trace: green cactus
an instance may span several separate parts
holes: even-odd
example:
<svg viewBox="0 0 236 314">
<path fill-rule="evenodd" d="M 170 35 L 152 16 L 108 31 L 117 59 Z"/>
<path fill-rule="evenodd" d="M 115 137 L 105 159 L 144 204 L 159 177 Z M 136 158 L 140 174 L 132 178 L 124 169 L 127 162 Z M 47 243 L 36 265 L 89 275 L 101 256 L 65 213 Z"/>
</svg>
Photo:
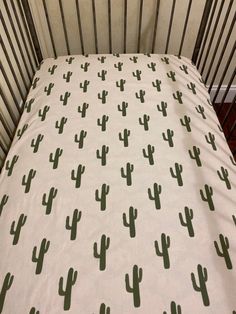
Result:
<svg viewBox="0 0 236 314">
<path fill-rule="evenodd" d="M 150 119 L 150 116 L 145 114 L 143 116 L 143 120 L 140 116 L 139 120 L 139 124 L 144 126 L 144 130 L 146 131 L 150 130 L 149 129 L 148 123 Z"/>
<path fill-rule="evenodd" d="M 49 106 L 45 105 L 44 108 L 39 110 L 38 115 L 40 118 L 41 116 L 41 121 L 44 121 L 46 119 L 46 115 L 50 108 Z"/>
<path fill-rule="evenodd" d="M 202 268 L 202 267 L 199 263 L 197 267 L 197 268 L 199 280 L 199 286 L 197 285 L 194 273 L 191 273 L 191 278 L 193 287 L 195 291 L 200 292 L 201 292 L 203 302 L 204 306 L 209 306 L 210 304 L 210 303 L 207 290 L 206 283 L 208 279 L 207 270 L 206 268 Z"/>
<path fill-rule="evenodd" d="M 84 80 L 83 84 L 81 81 L 80 86 L 80 88 L 83 89 L 84 94 L 86 91 L 87 93 L 87 88 L 90 83 L 90 81 L 86 80 Z"/>
<path fill-rule="evenodd" d="M 24 124 L 22 128 L 20 129 L 18 129 L 17 133 L 18 139 L 22 139 L 21 138 L 27 129 L 28 128 L 28 124 Z"/>
<path fill-rule="evenodd" d="M 10 176 L 11 176 L 15 165 L 18 160 L 19 156 L 18 155 L 14 155 L 11 160 L 12 161 L 8 160 L 7 159 L 6 164 L 5 168 L 7 172 L 8 171 L 7 175 Z"/>
<path fill-rule="evenodd" d="M 137 219 L 138 214 L 137 209 L 136 209 L 131 206 L 129 208 L 129 221 L 126 214 L 127 213 L 123 213 L 123 222 L 124 226 L 129 228 L 130 237 L 133 238 L 134 238 L 136 234 L 135 225 L 135 219 Z"/>
<path fill-rule="evenodd" d="M 53 65 L 51 68 L 49 67 L 48 71 L 52 76 L 54 74 L 55 70 L 57 67 L 57 65 Z"/>
<path fill-rule="evenodd" d="M 168 57 L 164 57 L 160 59 L 162 60 L 161 61 L 167 64 L 169 64 L 169 58 Z"/>
<path fill-rule="evenodd" d="M 71 231 L 70 238 L 70 240 L 75 240 L 77 235 L 77 225 L 80 220 L 81 220 L 82 212 L 77 209 L 75 209 L 73 213 L 73 215 L 72 220 L 70 225 L 70 216 L 67 216 L 66 219 L 66 223 L 65 225 L 66 229 Z"/>
<path fill-rule="evenodd" d="M 118 64 L 114 64 L 114 67 L 118 69 L 118 71 L 122 71 L 122 69 L 123 63 L 121 62 L 116 63 Z"/>
<path fill-rule="evenodd" d="M 64 281 L 63 277 L 60 277 L 59 282 L 58 294 L 61 296 L 64 296 L 64 311 L 69 310 L 71 305 L 71 300 L 72 288 L 75 283 L 77 279 L 77 271 L 76 271 L 72 268 L 71 267 L 68 271 L 67 278 L 66 282 L 65 289 L 63 289 L 63 281 Z"/>
<path fill-rule="evenodd" d="M 147 64 L 148 68 L 150 68 L 154 73 L 156 70 L 156 63 L 152 62 L 149 64 Z"/>
<path fill-rule="evenodd" d="M 106 98 L 108 94 L 108 91 L 103 90 L 101 93 L 98 93 L 98 99 L 102 100 L 102 104 L 105 104 L 106 102 Z"/>
<path fill-rule="evenodd" d="M 149 53 L 144 53 L 145 56 L 150 57 L 151 57 L 151 54 Z"/>
<path fill-rule="evenodd" d="M 185 126 L 188 132 L 191 132 L 191 128 L 190 124 L 191 120 L 190 117 L 189 117 L 185 115 L 182 120 L 182 117 L 180 120 L 182 126 Z"/>
<path fill-rule="evenodd" d="M 70 58 L 66 58 L 66 62 L 69 64 L 72 64 L 72 61 L 76 58 L 72 57 L 68 57 Z"/>
<path fill-rule="evenodd" d="M 32 262 L 37 263 L 36 268 L 35 274 L 40 274 L 42 272 L 44 257 L 45 255 L 48 251 L 50 245 L 50 241 L 47 241 L 47 240 L 45 237 L 41 242 L 40 248 L 38 254 L 38 258 L 37 255 L 37 248 L 38 247 L 34 246 L 32 254 Z"/>
<path fill-rule="evenodd" d="M 156 80 L 152 82 L 153 87 L 157 89 L 158 93 L 159 92 L 161 91 L 161 81 L 157 79 Z"/>
<path fill-rule="evenodd" d="M 95 258 L 99 258 L 99 267 L 100 271 L 104 271 L 106 268 L 106 252 L 110 245 L 110 238 L 103 234 L 101 237 L 100 248 L 100 253 L 98 253 L 98 246 L 97 242 L 95 242 L 93 248 L 94 256 Z"/>
<path fill-rule="evenodd" d="M 81 184 L 82 175 L 85 171 L 85 166 L 82 166 L 80 163 L 77 168 L 77 172 L 73 169 L 71 172 L 71 179 L 75 181 L 75 188 L 80 188 Z"/>
<path fill-rule="evenodd" d="M 214 133 L 213 135 L 210 131 L 207 136 L 206 134 L 205 136 L 206 142 L 210 144 L 212 147 L 215 152 L 217 149 L 215 142 L 215 138 Z"/>
<path fill-rule="evenodd" d="M 149 199 L 155 201 L 155 208 L 157 209 L 161 209 L 160 195 L 162 191 L 162 186 L 157 184 L 158 183 L 154 183 L 153 186 L 153 194 L 152 196 L 152 192 L 151 188 L 148 188 L 148 193 Z"/>
<path fill-rule="evenodd" d="M 68 100 L 71 95 L 71 93 L 67 91 L 64 93 L 64 97 L 63 95 L 60 95 L 60 101 L 64 102 L 63 103 L 63 106 L 66 106 L 68 102 Z"/>
<path fill-rule="evenodd" d="M 64 127 L 67 121 L 67 118 L 63 117 L 62 116 L 61 120 L 57 120 L 55 124 L 55 128 L 58 129 L 58 134 L 62 134 L 63 133 Z"/>
<path fill-rule="evenodd" d="M 126 116 L 127 114 L 128 103 L 123 101 L 121 105 L 119 103 L 117 107 L 118 107 L 118 111 L 122 112 L 122 116 Z"/>
<path fill-rule="evenodd" d="M 161 101 L 161 107 L 158 103 L 157 106 L 157 110 L 161 112 L 162 112 L 164 118 L 165 117 L 167 116 L 167 109 L 166 111 L 167 107 L 167 103 L 163 101 Z"/>
<path fill-rule="evenodd" d="M 141 75 L 142 71 L 140 70 L 136 70 L 136 72 L 132 72 L 132 75 L 138 79 L 136 80 L 141 80 Z"/>
<path fill-rule="evenodd" d="M 147 147 L 147 150 L 143 149 L 142 152 L 143 150 L 143 156 L 146 158 L 148 158 L 149 162 L 150 165 L 154 165 L 154 161 L 153 154 L 155 151 L 155 150 L 154 146 L 153 146 L 149 144 Z"/>
<path fill-rule="evenodd" d="M 54 86 L 54 84 L 53 83 L 49 83 L 49 85 L 47 86 L 45 86 L 44 91 L 48 97 L 51 93 L 52 89 Z"/>
<path fill-rule="evenodd" d="M 83 72 L 87 72 L 88 70 L 89 65 L 90 67 L 90 63 L 86 62 L 83 64 L 81 64 L 81 68 L 85 71 Z"/>
<path fill-rule="evenodd" d="M 13 245 L 17 245 L 17 244 L 19 240 L 21 229 L 25 224 L 27 219 L 27 218 L 28 217 L 23 214 L 21 214 L 19 218 L 16 226 L 15 227 L 16 221 L 13 221 L 11 225 L 10 232 L 10 234 L 14 236 L 13 239 L 12 245 L 13 243 Z"/>
<path fill-rule="evenodd" d="M 217 170 L 217 173 L 220 179 L 225 182 L 227 189 L 229 189 L 230 191 L 231 187 L 231 184 L 228 178 L 228 170 L 226 168 L 222 167 L 221 166 L 221 171 Z"/>
<path fill-rule="evenodd" d="M 44 137 L 44 135 L 38 134 L 36 138 L 37 139 L 32 139 L 31 143 L 31 147 L 33 147 L 33 153 L 37 153 L 38 152 L 40 141 L 41 143 Z"/>
<path fill-rule="evenodd" d="M 135 94 L 136 98 L 140 100 L 141 103 L 144 103 L 145 101 L 144 97 L 145 95 L 145 91 L 143 90 L 139 90 L 139 94 L 137 91 Z"/>
<path fill-rule="evenodd" d="M 5 194 L 4 194 L 1 200 L 0 205 L 0 216 L 1 216 L 3 209 L 7 202 L 9 198 L 9 196 Z"/>
<path fill-rule="evenodd" d="M 25 108 L 27 113 L 29 113 L 31 110 L 32 104 L 33 104 L 35 100 L 36 99 L 32 98 L 30 100 L 25 103 L 24 108 Z"/>
<path fill-rule="evenodd" d="M 30 310 L 29 314 L 40 314 L 40 312 L 38 310 L 37 311 L 35 307 L 32 307 Z"/>
<path fill-rule="evenodd" d="M 2 313 L 5 300 L 7 292 L 11 287 L 14 279 L 14 275 L 10 275 L 12 274 L 8 272 L 5 276 L 2 286 L 0 294 L 0 313 Z"/>
<path fill-rule="evenodd" d="M 129 276 L 129 274 L 126 274 L 125 277 L 126 291 L 133 294 L 133 299 L 134 307 L 140 307 L 141 302 L 140 297 L 140 286 L 139 288 L 140 283 L 142 280 L 143 271 L 142 268 L 138 268 L 137 264 L 136 266 L 135 264 L 133 267 L 133 273 L 132 278 L 133 284 L 131 287 Z"/>
<path fill-rule="evenodd" d="M 83 118 L 86 117 L 86 112 L 89 107 L 89 104 L 84 102 L 82 106 L 78 106 L 78 112 L 81 113 L 81 117 Z"/>
<path fill-rule="evenodd" d="M 126 173 L 125 170 L 122 166 L 121 171 L 121 176 L 122 178 L 126 178 L 126 180 L 127 186 L 131 186 L 132 184 L 132 177 L 131 175 L 134 169 L 134 165 L 129 163 L 129 161 L 126 165 Z"/>
<path fill-rule="evenodd" d="M 87 132 L 83 130 L 81 130 L 80 133 L 79 137 L 77 134 L 75 134 L 74 139 L 75 143 L 76 143 L 80 144 L 78 146 L 79 149 L 82 149 L 84 145 L 84 139 L 86 138 L 87 134 Z"/>
<path fill-rule="evenodd" d="M 100 70 L 102 71 L 97 73 L 98 77 L 100 77 L 102 81 L 105 81 L 106 76 L 107 72 L 106 70 Z"/>
<path fill-rule="evenodd" d="M 192 209 L 187 207 L 186 205 L 184 209 L 185 213 L 185 222 L 184 220 L 183 215 L 180 211 L 179 216 L 180 222 L 182 226 L 186 226 L 188 230 L 189 235 L 190 237 L 194 237 L 194 231 L 192 223 L 193 215 L 193 211 Z"/>
<path fill-rule="evenodd" d="M 172 314 L 182 314 L 181 306 L 176 304 L 173 300 L 170 305 L 171 313 Z M 167 314 L 166 310 L 165 312 L 164 310 L 163 314 Z"/>
<path fill-rule="evenodd" d="M 102 56 L 97 58 L 101 63 L 104 63 L 106 58 L 105 56 Z"/>
<path fill-rule="evenodd" d="M 95 194 L 95 200 L 99 202 L 100 202 L 100 210 L 102 211 L 106 210 L 106 197 L 108 194 L 110 189 L 109 185 L 103 184 L 102 183 L 101 192 L 101 197 L 99 197 L 99 191 L 100 190 L 96 189 Z"/>
<path fill-rule="evenodd" d="M 220 250 L 220 248 L 217 242 L 218 241 L 214 241 L 214 245 L 217 253 L 219 257 L 224 257 L 227 269 L 232 269 L 233 267 L 228 250 L 229 250 L 229 241 L 227 237 L 224 237 L 221 233 L 219 236 L 220 243 L 222 250 Z"/>
<path fill-rule="evenodd" d="M 173 93 L 173 98 L 179 102 L 181 104 L 183 104 L 182 97 L 182 92 L 178 91 L 175 92 L 177 93 Z"/>
<path fill-rule="evenodd" d="M 175 163 L 175 174 L 173 169 L 174 168 L 170 167 L 170 172 L 172 177 L 177 179 L 177 182 L 179 186 L 183 186 L 183 182 L 181 174 L 183 170 L 183 166 L 181 164 Z"/>
<path fill-rule="evenodd" d="M 134 56 L 129 58 L 132 62 L 133 60 L 133 63 L 137 63 L 138 57 L 137 56 Z"/>
<path fill-rule="evenodd" d="M 116 81 L 116 85 L 119 89 L 120 87 L 120 91 L 124 91 L 124 85 L 126 82 L 126 80 L 122 79 L 119 80 L 121 81 Z"/>
<path fill-rule="evenodd" d="M 200 194 L 203 201 L 207 202 L 210 210 L 212 211 L 216 210 L 215 209 L 212 197 L 213 195 L 213 191 L 212 187 L 207 185 L 206 183 L 204 186 L 205 191 L 205 195 L 204 196 L 204 192 L 201 188 L 200 190 Z"/>
<path fill-rule="evenodd" d="M 204 113 L 204 107 L 200 105 L 199 105 L 195 107 L 196 111 L 200 114 L 201 114 L 203 119 L 206 119 L 206 117 Z"/>
<path fill-rule="evenodd" d="M 190 84 L 187 84 L 188 89 L 192 91 L 193 94 L 196 94 L 196 85 L 194 83 L 190 82 Z"/>
<path fill-rule="evenodd" d="M 37 86 L 37 82 L 40 80 L 39 77 L 36 77 L 33 81 L 32 85 L 32 89 L 35 89 Z"/>
<path fill-rule="evenodd" d="M 104 131 L 106 131 L 106 123 L 108 122 L 109 118 L 108 116 L 104 115 L 103 115 L 100 120 L 98 117 L 97 121 L 97 125 L 100 126 L 101 126 L 101 130 Z"/>
<path fill-rule="evenodd" d="M 114 56 L 118 58 L 120 57 L 120 54 L 118 53 L 113 53 L 113 57 Z"/>
<path fill-rule="evenodd" d="M 54 154 L 52 153 L 50 153 L 49 157 L 49 161 L 53 163 L 53 169 L 57 169 L 58 167 L 59 159 L 61 155 L 62 157 L 63 149 L 57 148 Z"/>
<path fill-rule="evenodd" d="M 185 65 L 179 66 L 180 69 L 184 72 L 186 73 L 184 74 L 188 74 L 188 67 Z"/>
<path fill-rule="evenodd" d="M 190 150 L 188 151 L 191 159 L 195 160 L 198 167 L 201 167 L 202 165 L 201 160 L 199 156 L 200 156 L 200 148 L 199 148 L 195 146 L 193 146 L 193 151 Z"/>
<path fill-rule="evenodd" d="M 176 73 L 172 71 L 171 71 L 167 73 L 167 77 L 171 79 L 173 82 L 176 81 L 175 77 Z"/>
<path fill-rule="evenodd" d="M 123 131 L 123 137 L 121 132 L 119 132 L 119 140 L 122 141 L 123 141 L 124 145 L 124 147 L 128 147 L 128 137 L 129 137 L 131 132 L 129 131 L 131 130 L 124 129 Z"/>
<path fill-rule="evenodd" d="M 174 147 L 173 139 L 174 131 L 169 129 L 167 129 L 167 136 L 163 131 L 162 135 L 164 140 L 167 141 L 168 141 L 169 147 Z"/>
<path fill-rule="evenodd" d="M 36 174 L 36 170 L 30 169 L 30 170 L 27 177 L 26 176 L 26 175 L 23 176 L 22 181 L 22 185 L 25 186 L 25 193 L 28 193 L 30 190 L 31 185 L 32 181 L 32 180 L 35 176 Z"/>
<path fill-rule="evenodd" d="M 72 75 L 72 73 L 73 72 L 69 71 L 65 74 L 63 74 L 63 79 L 67 80 L 66 81 L 66 82 L 70 82 L 70 79 Z"/>
<path fill-rule="evenodd" d="M 161 235 L 161 243 L 162 251 L 160 250 L 157 239 L 154 244 L 155 244 L 155 249 L 157 257 L 158 256 L 162 256 L 163 258 L 163 262 L 165 270 L 170 268 L 170 262 L 168 250 L 170 246 L 170 237 L 163 233 Z"/>
<path fill-rule="evenodd" d="M 58 190 L 56 188 L 52 187 L 51 187 L 49 191 L 48 198 L 46 193 L 43 194 L 42 203 L 43 206 L 46 206 L 46 210 L 45 214 L 48 215 L 50 214 L 52 209 L 53 201 L 57 194 Z"/>
<path fill-rule="evenodd" d="M 97 149 L 96 154 L 97 159 L 101 159 L 101 165 L 104 166 L 106 165 L 106 159 L 107 159 L 106 155 L 107 155 L 109 151 L 109 147 L 105 145 L 103 145 L 101 149 L 101 154 L 99 150 L 100 149 Z"/>
<path fill-rule="evenodd" d="M 99 314 L 110 314 L 110 307 L 105 307 L 107 306 L 103 303 L 100 305 L 100 309 Z"/>
</svg>

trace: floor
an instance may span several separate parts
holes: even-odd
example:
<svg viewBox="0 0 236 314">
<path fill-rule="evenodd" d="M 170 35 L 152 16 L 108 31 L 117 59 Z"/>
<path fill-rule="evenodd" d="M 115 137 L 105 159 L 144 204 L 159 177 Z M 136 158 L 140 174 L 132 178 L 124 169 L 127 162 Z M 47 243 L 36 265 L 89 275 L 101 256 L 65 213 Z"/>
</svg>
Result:
<svg viewBox="0 0 236 314">
<path fill-rule="evenodd" d="M 236 107 L 234 104 L 234 107 L 232 111 L 225 124 L 223 129 L 226 136 L 226 139 L 229 134 L 230 130 L 235 122 L 236 120 Z M 235 152 L 236 150 L 236 127 L 231 137 L 228 141 L 228 144 L 232 152 Z M 221 124 L 222 123 L 229 107 L 230 105 L 230 103 L 224 103 L 221 111 L 219 115 L 218 113 L 218 117 Z M 217 113 L 219 106 L 219 104 L 215 104 L 214 106 Z M 234 156 L 234 157 L 236 161 L 236 153 Z"/>
</svg>

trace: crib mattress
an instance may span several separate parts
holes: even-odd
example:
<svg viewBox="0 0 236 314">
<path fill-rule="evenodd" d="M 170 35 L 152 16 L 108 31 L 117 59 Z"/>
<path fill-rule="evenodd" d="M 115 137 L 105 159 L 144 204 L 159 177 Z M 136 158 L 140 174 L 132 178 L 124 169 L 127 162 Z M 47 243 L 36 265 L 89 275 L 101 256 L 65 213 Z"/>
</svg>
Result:
<svg viewBox="0 0 236 314">
<path fill-rule="evenodd" d="M 171 55 L 95 55 L 52 58 L 44 60 L 36 74 L 13 142 L 0 178 L 0 313 L 39 314 L 78 313 L 123 314 L 140 313 L 144 314 L 153 313 L 232 314 L 236 309 L 236 164 L 229 150 L 210 101 L 209 96 L 198 72 L 188 59 Z"/>
</svg>

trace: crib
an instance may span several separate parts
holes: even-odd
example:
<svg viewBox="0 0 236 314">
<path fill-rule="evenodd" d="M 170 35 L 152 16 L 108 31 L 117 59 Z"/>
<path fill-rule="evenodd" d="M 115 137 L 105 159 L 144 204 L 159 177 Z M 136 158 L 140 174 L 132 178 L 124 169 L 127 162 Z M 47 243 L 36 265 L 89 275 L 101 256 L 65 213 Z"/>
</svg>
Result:
<svg viewBox="0 0 236 314">
<path fill-rule="evenodd" d="M 235 106 L 235 1 L 149 0 L 3 0 L 0 5 L 2 58 L 1 62 L 0 155 L 1 159 L 0 192 L 0 313 L 56 314 L 61 313 L 173 313 L 236 313 L 236 246 L 235 239 L 236 217 L 236 150 L 234 145 L 236 133 Z"/>
</svg>

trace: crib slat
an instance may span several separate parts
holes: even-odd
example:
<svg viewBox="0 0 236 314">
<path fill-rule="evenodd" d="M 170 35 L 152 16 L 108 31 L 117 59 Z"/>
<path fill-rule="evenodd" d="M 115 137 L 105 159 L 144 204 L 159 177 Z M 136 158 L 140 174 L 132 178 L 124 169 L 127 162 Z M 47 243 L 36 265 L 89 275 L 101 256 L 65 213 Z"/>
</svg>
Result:
<svg viewBox="0 0 236 314">
<path fill-rule="evenodd" d="M 7 149 L 6 149 L 4 144 L 1 138 L 0 139 L 0 148 L 3 152 L 6 158 L 7 153 Z M 5 157 L 3 160 L 3 164 L 5 159 Z M 1 166 L 0 169 L 1 171 Z"/>
<path fill-rule="evenodd" d="M 156 3 L 155 19 L 154 24 L 153 36 L 152 43 L 152 48 L 151 52 L 154 53 L 156 42 L 157 24 L 158 25 L 159 10 L 160 4 L 160 0 L 157 0 Z"/>
<path fill-rule="evenodd" d="M 184 26 L 182 36 L 179 50 L 179 54 L 178 55 L 180 56 L 182 52 L 182 49 L 185 37 L 187 27 L 190 13 L 192 2 L 192 0 L 189 0 L 189 2 L 186 15 Z"/>
<path fill-rule="evenodd" d="M 52 45 L 54 56 L 56 58 L 57 58 L 57 54 L 54 40 L 52 30 L 50 21 L 47 8 L 46 1 L 47 0 L 43 0 L 43 6 L 46 19 L 47 23 L 47 25 L 49 32 L 50 38 Z"/>
<path fill-rule="evenodd" d="M 95 49 L 97 55 L 98 53 L 98 45 L 97 30 L 96 15 L 96 13 L 95 0 L 92 0 L 92 7 L 93 19 L 94 33 L 95 45 Z"/>
<path fill-rule="evenodd" d="M 235 105 L 236 99 L 236 93 L 234 97 L 234 98 L 228 109 L 222 122 L 222 127 L 224 128 L 225 125 L 232 112 Z M 231 129 L 227 138 L 227 140 L 230 139 L 231 135 Z M 232 127 L 233 129 L 233 126 Z"/>
<path fill-rule="evenodd" d="M 77 17 L 79 32 L 80 37 L 80 41 L 82 53 L 84 56 L 84 49 L 83 34 L 81 21 L 80 10 L 79 4 L 79 0 L 76 0 L 76 7 Z"/>
<path fill-rule="evenodd" d="M 231 77 L 226 89 L 221 101 L 221 103 L 218 111 L 217 112 L 218 115 L 220 115 L 222 111 L 223 105 L 224 103 L 230 88 L 232 84 L 236 74 L 236 69 L 235 67 Z"/>
<path fill-rule="evenodd" d="M 111 0 L 108 0 L 108 22 L 109 38 L 109 52 L 111 55 L 112 51 L 112 34 L 111 23 L 112 25 L 111 20 Z"/>
<path fill-rule="evenodd" d="M 17 120 L 13 112 L 11 107 L 8 102 L 2 89 L 0 85 L 0 95 L 2 98 L 6 108 L 13 123 L 16 128 L 17 123 Z"/>
<path fill-rule="evenodd" d="M 61 17 L 62 21 L 63 28 L 65 40 L 66 44 L 67 52 L 68 55 L 72 54 L 70 52 L 69 42 L 68 39 L 68 35 L 66 25 L 64 11 L 63 7 L 62 0 L 59 0 L 59 4 Z"/>
<path fill-rule="evenodd" d="M 124 42 L 123 46 L 124 46 L 123 52 L 126 53 L 126 46 L 127 30 L 127 0 L 124 0 Z"/>
<path fill-rule="evenodd" d="M 6 132 L 10 140 L 14 139 L 13 138 L 13 134 L 12 131 L 5 121 L 1 112 L 0 113 L 0 121 L 2 124 L 4 128 L 4 129 Z"/>
<path fill-rule="evenodd" d="M 173 0 L 172 5 L 171 13 L 170 18 L 168 30 L 167 41 L 166 43 L 165 54 L 169 53 L 168 52 L 168 50 L 170 38 L 172 27 L 173 20 L 175 8 L 176 0 Z"/>
<path fill-rule="evenodd" d="M 141 37 L 142 21 L 143 5 L 143 0 L 140 0 L 139 18 L 138 31 L 138 37 L 137 48 L 137 52 L 140 53 L 140 45 Z"/>
</svg>

